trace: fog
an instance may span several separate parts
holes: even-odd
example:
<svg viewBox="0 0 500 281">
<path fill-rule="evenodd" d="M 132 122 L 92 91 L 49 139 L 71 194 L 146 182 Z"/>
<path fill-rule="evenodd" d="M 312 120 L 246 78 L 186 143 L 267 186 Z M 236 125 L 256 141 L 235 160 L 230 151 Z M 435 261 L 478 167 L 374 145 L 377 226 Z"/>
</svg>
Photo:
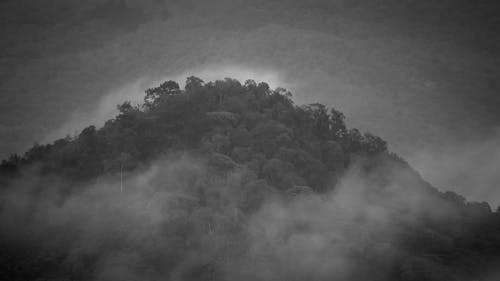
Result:
<svg viewBox="0 0 500 281">
<path fill-rule="evenodd" d="M 1 192 L 0 234 L 4 243 L 21 247 L 34 246 L 34 255 L 63 256 L 58 269 L 79 274 L 80 278 L 92 280 L 197 280 L 207 278 L 213 280 L 315 280 L 384 280 L 384 276 L 392 272 L 391 266 L 400 259 L 410 259 L 403 251 L 399 233 L 416 222 L 421 214 L 429 214 L 438 219 L 452 216 L 453 209 L 442 204 L 436 209 L 436 203 L 419 187 L 393 185 L 383 188 L 371 185 L 374 179 L 366 178 L 357 164 L 345 175 L 333 192 L 319 195 L 304 188 L 298 192 L 281 193 L 268 186 L 251 172 L 242 167 L 223 172 L 214 170 L 209 158 L 201 158 L 182 153 L 158 159 L 150 166 L 125 175 L 122 183 L 117 175 L 100 178 L 95 183 L 79 187 L 69 194 L 62 194 L 57 190 L 70 184 L 57 179 L 42 180 L 30 177 L 28 171 L 20 182 Z M 405 178 L 405 172 L 395 170 L 389 173 Z M 409 265 L 419 261 L 406 260 Z"/>
<path fill-rule="evenodd" d="M 442 189 L 451 190 L 461 194 L 466 195 L 468 199 L 475 201 L 486 201 L 495 207 L 500 206 L 500 191 L 497 189 L 500 182 L 500 176 L 498 172 L 498 168 L 500 163 L 500 136 L 493 131 L 493 135 L 482 137 L 479 139 L 462 141 L 450 142 L 438 147 L 428 147 L 427 149 L 417 150 L 406 157 L 411 165 L 421 172 L 422 176 L 429 181 Z"/>
<path fill-rule="evenodd" d="M 85 111 L 81 109 L 75 111 L 71 115 L 61 126 L 43 137 L 44 142 L 50 142 L 68 135 L 77 135 L 84 128 L 91 125 L 101 127 L 106 121 L 115 117 L 118 114 L 117 105 L 121 104 L 126 101 L 130 101 L 134 105 L 142 105 L 145 90 L 158 85 L 167 80 L 179 81 L 180 86 L 184 87 L 186 78 L 190 76 L 196 76 L 208 82 L 226 78 L 233 78 L 243 82 L 248 79 L 252 79 L 256 81 L 264 81 L 269 84 L 271 88 L 284 87 L 291 90 L 295 87 L 291 82 L 286 81 L 279 71 L 270 69 L 260 69 L 257 67 L 250 67 L 234 65 L 212 65 L 191 69 L 164 77 L 142 77 L 118 89 L 114 89 L 107 93 L 102 94 L 100 98 L 91 109 Z"/>
<path fill-rule="evenodd" d="M 306 1 L 165 1 L 14 1 L 1 2 L 2 34 L 0 66 L 0 157 L 5 158 L 11 153 L 22 153 L 35 142 L 44 142 L 75 133 L 91 123 L 97 125 L 114 116 L 116 105 L 126 100 L 140 101 L 145 88 L 169 78 L 182 82 L 188 75 L 197 75 L 205 80 L 220 79 L 227 76 L 241 79 L 251 78 L 290 89 L 297 103 L 321 102 L 345 112 L 349 125 L 378 134 L 388 141 L 391 149 L 409 160 L 427 178 L 440 189 L 456 190 L 468 197 L 498 205 L 498 197 L 493 190 L 499 183 L 495 169 L 498 165 L 497 139 L 493 132 L 498 125 L 499 51 L 498 4 L 494 1 L 473 2 L 469 1 Z"/>
<path fill-rule="evenodd" d="M 167 80 L 179 81 L 182 88 L 186 77 L 193 75 L 199 77 L 208 82 L 227 77 L 235 78 L 243 82 L 248 79 L 267 82 L 272 88 L 284 87 L 292 91 L 296 104 L 321 102 L 336 106 L 346 113 L 348 125 L 372 132 L 376 132 L 388 140 L 391 150 L 405 157 L 414 168 L 421 173 L 424 178 L 441 190 L 451 190 L 459 193 L 474 201 L 486 201 L 495 207 L 500 205 L 500 194 L 497 189 L 500 179 L 496 168 L 500 162 L 500 154 L 498 150 L 499 138 L 497 134 L 456 139 L 446 134 L 431 131 L 422 145 L 420 138 L 420 132 L 411 127 L 406 128 L 414 133 L 416 138 L 408 140 L 407 132 L 400 129 L 411 116 L 404 116 L 399 120 L 390 120 L 382 112 L 392 105 L 383 100 L 377 100 L 372 96 L 367 96 L 368 90 L 353 84 L 349 84 L 340 79 L 333 79 L 321 73 L 315 73 L 299 83 L 297 79 L 286 72 L 273 69 L 231 64 L 213 64 L 202 67 L 189 69 L 182 72 L 160 77 L 151 76 L 138 78 L 133 82 L 104 94 L 90 110 L 77 110 L 57 129 L 43 137 L 44 142 L 50 142 L 68 135 L 76 135 L 84 128 L 90 125 L 102 126 L 106 120 L 112 119 L 117 113 L 116 105 L 129 101 L 136 105 L 142 104 L 145 90 Z M 384 122 L 396 123 L 397 127 L 385 127 Z M 379 120 L 378 124 L 363 121 L 372 119 Z M 303 94 L 312 92 L 316 95 Z M 438 136 L 431 137 L 433 133 Z"/>
</svg>

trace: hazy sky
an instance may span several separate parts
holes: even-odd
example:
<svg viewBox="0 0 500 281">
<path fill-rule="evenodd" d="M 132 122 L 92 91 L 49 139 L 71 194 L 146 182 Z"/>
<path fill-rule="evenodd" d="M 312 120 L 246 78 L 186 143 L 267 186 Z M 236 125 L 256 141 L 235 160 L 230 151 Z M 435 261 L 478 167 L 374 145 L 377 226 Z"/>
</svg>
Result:
<svg viewBox="0 0 500 281">
<path fill-rule="evenodd" d="M 230 76 L 243 80 L 249 78 L 268 81 L 274 86 L 283 86 L 293 90 L 296 103 L 321 102 L 345 112 L 350 126 L 375 133 L 388 140 L 391 149 L 407 158 L 428 180 L 439 188 L 456 190 L 474 200 L 487 200 L 495 204 L 500 202 L 498 167 L 500 163 L 498 128 L 500 121 L 498 110 L 500 103 L 500 7 L 495 1 L 440 0 L 436 1 L 402 0 L 285 0 L 147 1 L 5 0 L 0 2 L 0 156 L 4 157 L 13 152 L 21 152 L 34 143 L 73 133 L 88 124 L 100 122 L 111 117 L 116 104 L 125 99 L 141 101 L 143 89 L 161 80 L 171 78 L 182 80 L 192 73 L 208 80 Z"/>
</svg>

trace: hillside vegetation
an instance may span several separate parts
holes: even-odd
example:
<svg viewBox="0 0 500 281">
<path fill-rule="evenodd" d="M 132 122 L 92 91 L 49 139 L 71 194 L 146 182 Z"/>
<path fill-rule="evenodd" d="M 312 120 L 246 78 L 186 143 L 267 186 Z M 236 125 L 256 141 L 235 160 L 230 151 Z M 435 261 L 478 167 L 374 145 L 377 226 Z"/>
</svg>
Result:
<svg viewBox="0 0 500 281">
<path fill-rule="evenodd" d="M 229 78 L 207 83 L 196 77 L 189 77 L 183 90 L 172 80 L 146 91 L 144 103 L 136 106 L 126 102 L 118 106 L 119 114 L 100 128 L 89 126 L 77 136 L 64 138 L 47 145 L 35 145 L 22 156 L 14 155 L 2 161 L 0 168 L 0 279 L 5 280 L 369 280 L 469 280 L 492 277 L 500 254 L 500 214 L 492 211 L 487 203 L 468 202 L 458 194 L 440 191 L 430 185 L 400 157 L 388 151 L 386 142 L 377 136 L 346 127 L 344 114 L 321 104 L 295 106 L 288 91 L 279 87 L 272 91 L 266 83 L 249 80 L 244 83 Z"/>
</svg>

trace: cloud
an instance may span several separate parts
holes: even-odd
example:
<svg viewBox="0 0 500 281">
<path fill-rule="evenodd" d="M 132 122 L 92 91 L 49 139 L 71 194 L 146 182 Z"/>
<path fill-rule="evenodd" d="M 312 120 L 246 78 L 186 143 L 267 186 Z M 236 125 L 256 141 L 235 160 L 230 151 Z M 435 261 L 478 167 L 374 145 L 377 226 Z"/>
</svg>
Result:
<svg viewBox="0 0 500 281">
<path fill-rule="evenodd" d="M 108 120 L 114 118 L 118 112 L 116 106 L 126 101 L 129 101 L 136 105 L 142 104 L 144 96 L 145 89 L 157 86 L 161 83 L 168 80 L 173 80 L 179 82 L 180 86 L 184 87 L 186 78 L 193 75 L 201 78 L 206 82 L 214 81 L 228 77 L 237 79 L 243 83 L 248 79 L 252 79 L 259 82 L 267 82 L 272 88 L 293 86 L 293 84 L 287 82 L 279 72 L 274 70 L 269 69 L 253 68 L 240 65 L 223 64 L 205 66 L 191 69 L 178 73 L 159 78 L 147 77 L 141 77 L 132 82 L 104 94 L 89 111 L 89 106 L 85 105 L 85 109 L 81 108 L 72 113 L 61 126 L 44 137 L 42 142 L 49 142 L 67 135 L 73 135 L 77 134 L 84 128 L 88 126 L 93 125 L 100 127 Z"/>
<path fill-rule="evenodd" d="M 459 140 L 455 142 L 451 140 L 441 145 L 430 146 L 426 148 L 418 150 L 407 157 L 409 163 L 417 170 L 421 173 L 423 177 L 437 187 L 443 190 L 451 190 L 463 195 L 473 201 L 485 201 L 495 206 L 500 206 L 500 193 L 497 188 L 500 184 L 500 175 L 498 172 L 498 163 L 500 163 L 500 135 L 495 132 L 492 136 L 473 139 L 471 140 Z"/>
<path fill-rule="evenodd" d="M 405 256 L 397 239 L 398 232 L 423 212 L 429 212 L 435 204 L 415 188 L 395 184 L 383 187 L 370 184 L 373 179 L 364 176 L 361 170 L 355 167 L 342 179 L 334 192 L 326 194 L 300 193 L 294 196 L 270 191 L 253 173 L 241 167 L 226 173 L 215 172 L 208 158 L 177 154 L 156 161 L 148 168 L 125 174 L 122 192 L 118 175 L 105 176 L 86 186 L 74 186 L 61 180 L 26 177 L 1 193 L 0 236 L 9 247 L 31 247 L 35 256 L 58 261 L 54 266 L 76 277 L 93 280 L 198 280 L 206 278 L 225 280 L 328 280 L 335 278 L 346 280 L 364 280 L 376 271 L 380 280 L 397 260 Z M 257 204 L 250 209 L 244 210 L 248 204 Z M 68 189 L 72 192 L 59 192 Z"/>
<path fill-rule="evenodd" d="M 85 106 L 86 109 L 81 108 L 72 113 L 63 124 L 62 126 L 45 136 L 43 142 L 49 142 L 67 135 L 76 135 L 84 128 L 91 125 L 102 126 L 104 122 L 115 117 L 118 114 L 117 105 L 121 104 L 126 101 L 130 101 L 134 104 L 138 104 L 142 102 L 144 94 L 143 93 L 145 88 L 149 84 L 146 79 L 142 78 L 133 82 L 104 94 L 89 111 L 89 106 Z"/>
</svg>

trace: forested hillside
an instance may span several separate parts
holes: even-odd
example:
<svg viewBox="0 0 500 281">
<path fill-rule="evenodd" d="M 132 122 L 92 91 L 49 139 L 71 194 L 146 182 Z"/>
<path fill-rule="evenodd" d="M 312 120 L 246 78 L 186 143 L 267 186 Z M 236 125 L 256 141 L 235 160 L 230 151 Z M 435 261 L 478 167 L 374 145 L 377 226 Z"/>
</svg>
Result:
<svg viewBox="0 0 500 281">
<path fill-rule="evenodd" d="M 468 202 L 458 194 L 440 191 L 429 184 L 401 158 L 388 151 L 386 142 L 379 137 L 346 127 L 343 113 L 320 104 L 298 106 L 293 103 L 290 92 L 280 87 L 272 91 L 266 83 L 249 80 L 244 83 L 229 78 L 207 83 L 196 77 L 189 77 L 183 90 L 172 80 L 146 91 L 143 105 L 136 105 L 126 102 L 118 106 L 119 114 L 100 128 L 89 126 L 76 136 L 70 136 L 45 145 L 35 145 L 22 156 L 13 155 L 0 164 L 0 279 L 5 280 L 369 280 L 494 280 L 500 254 L 500 214 L 485 203 Z"/>
</svg>

